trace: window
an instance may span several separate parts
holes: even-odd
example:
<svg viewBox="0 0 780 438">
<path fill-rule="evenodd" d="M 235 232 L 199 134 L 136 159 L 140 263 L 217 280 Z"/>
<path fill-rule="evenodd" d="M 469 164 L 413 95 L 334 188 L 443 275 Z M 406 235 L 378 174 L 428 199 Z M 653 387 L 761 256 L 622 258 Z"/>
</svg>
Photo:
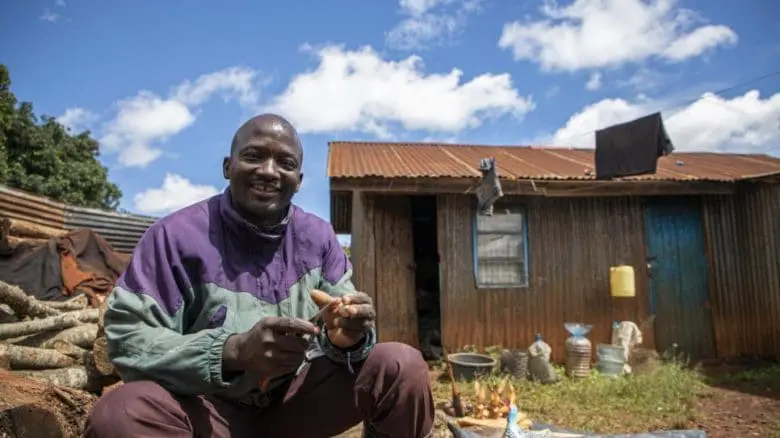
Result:
<svg viewBox="0 0 780 438">
<path fill-rule="evenodd" d="M 476 213 L 474 224 L 474 265 L 477 288 L 512 288 L 528 286 L 528 260 L 526 222 L 525 210 L 522 206 L 497 204 L 494 208 L 493 216 L 487 216 Z"/>
</svg>

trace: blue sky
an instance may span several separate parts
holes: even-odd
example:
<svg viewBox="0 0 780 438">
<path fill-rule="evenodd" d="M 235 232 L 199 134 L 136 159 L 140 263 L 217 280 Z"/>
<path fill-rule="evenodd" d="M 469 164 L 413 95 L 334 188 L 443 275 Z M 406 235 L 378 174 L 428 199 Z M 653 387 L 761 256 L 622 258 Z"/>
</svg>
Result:
<svg viewBox="0 0 780 438">
<path fill-rule="evenodd" d="M 769 0 L 584 0 L 555 2 L 504 0 L 349 0 L 265 2 L 261 1 L 166 1 L 4 0 L 0 5 L 0 61 L 9 67 L 17 97 L 34 103 L 37 112 L 56 116 L 74 130 L 90 129 L 101 142 L 103 161 L 124 193 L 122 209 L 160 216 L 225 188 L 220 166 L 234 131 L 249 115 L 272 110 L 289 118 L 300 129 L 306 152 L 304 188 L 296 200 L 301 206 L 326 218 L 329 214 L 325 169 L 328 140 L 385 140 L 589 146 L 594 130 L 662 109 L 677 150 L 700 150 L 780 153 L 780 75 L 718 94 L 707 94 L 780 69 L 780 2 Z"/>
</svg>

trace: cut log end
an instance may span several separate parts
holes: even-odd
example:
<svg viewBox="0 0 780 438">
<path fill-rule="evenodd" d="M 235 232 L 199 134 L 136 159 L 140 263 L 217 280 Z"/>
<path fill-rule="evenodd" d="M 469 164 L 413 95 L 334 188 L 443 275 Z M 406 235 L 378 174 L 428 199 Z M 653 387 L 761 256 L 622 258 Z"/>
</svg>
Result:
<svg viewBox="0 0 780 438">
<path fill-rule="evenodd" d="M 96 369 L 105 376 L 117 375 L 115 368 L 109 358 L 107 340 L 104 336 L 98 336 L 95 340 L 92 351 Z"/>
</svg>

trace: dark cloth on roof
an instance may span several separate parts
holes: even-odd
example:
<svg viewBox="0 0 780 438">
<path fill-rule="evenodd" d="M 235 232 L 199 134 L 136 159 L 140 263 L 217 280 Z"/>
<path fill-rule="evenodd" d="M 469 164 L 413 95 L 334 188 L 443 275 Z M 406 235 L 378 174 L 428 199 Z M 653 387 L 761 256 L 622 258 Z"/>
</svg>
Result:
<svg viewBox="0 0 780 438">
<path fill-rule="evenodd" d="M 660 112 L 655 113 L 644 117 L 596 131 L 596 146 L 595 157 L 596 179 L 604 179 L 657 173 L 657 159 L 662 156 L 670 154 L 674 148 L 666 132 Z"/>
</svg>

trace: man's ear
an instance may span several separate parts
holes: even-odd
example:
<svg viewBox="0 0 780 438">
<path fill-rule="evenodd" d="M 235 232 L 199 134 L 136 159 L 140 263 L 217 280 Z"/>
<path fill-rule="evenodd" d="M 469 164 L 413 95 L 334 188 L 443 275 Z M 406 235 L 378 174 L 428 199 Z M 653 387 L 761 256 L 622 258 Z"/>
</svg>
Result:
<svg viewBox="0 0 780 438">
<path fill-rule="evenodd" d="M 296 186 L 295 192 L 297 193 L 299 191 L 303 181 L 303 178 L 304 176 L 302 172 L 299 177 L 299 180 Z"/>
<path fill-rule="evenodd" d="M 224 179 L 229 180 L 229 176 L 230 172 L 229 173 L 231 162 L 231 158 L 226 156 L 223 160 L 223 175 Z"/>
</svg>

